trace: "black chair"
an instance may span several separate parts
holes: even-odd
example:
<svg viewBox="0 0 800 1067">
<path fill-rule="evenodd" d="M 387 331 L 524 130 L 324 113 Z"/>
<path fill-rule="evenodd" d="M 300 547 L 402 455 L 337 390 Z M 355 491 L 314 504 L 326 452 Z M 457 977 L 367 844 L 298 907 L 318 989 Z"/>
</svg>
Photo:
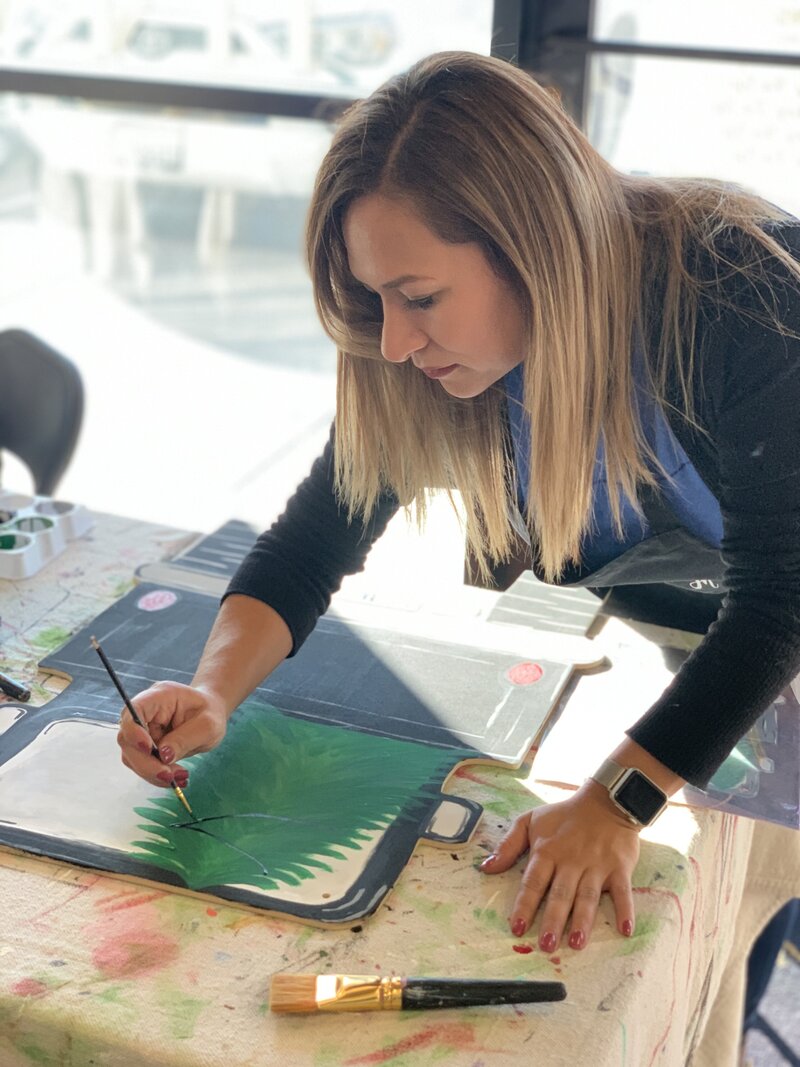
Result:
<svg viewBox="0 0 800 1067">
<path fill-rule="evenodd" d="M 0 447 L 13 453 L 30 468 L 36 494 L 52 495 L 67 467 L 76 446 L 83 415 L 84 392 L 80 372 L 68 359 L 33 335 L 20 329 L 0 331 Z"/>
</svg>

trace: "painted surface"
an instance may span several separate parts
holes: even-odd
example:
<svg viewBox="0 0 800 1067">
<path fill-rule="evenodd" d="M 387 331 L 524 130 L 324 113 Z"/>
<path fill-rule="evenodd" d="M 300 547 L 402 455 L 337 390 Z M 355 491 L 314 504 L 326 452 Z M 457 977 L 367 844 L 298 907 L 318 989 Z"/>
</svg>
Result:
<svg viewBox="0 0 800 1067">
<path fill-rule="evenodd" d="M 494 761 L 518 767 L 574 669 L 573 665 L 412 636 L 323 618 L 298 656 L 281 665 L 235 715 L 223 746 L 190 760 L 190 800 L 196 819 L 190 822 L 170 791 L 157 792 L 120 767 L 115 740 L 120 701 L 88 640 L 95 633 L 129 693 L 136 693 L 158 678 L 186 682 L 216 615 L 218 598 L 195 590 L 140 584 L 43 660 L 42 667 L 71 677 L 70 685 L 45 707 L 25 712 L 0 734 L 0 842 L 45 855 L 180 886 L 316 922 L 347 923 L 372 914 L 398 878 L 421 838 L 452 847 L 467 841 L 481 814 L 479 806 L 441 792 L 451 773 L 464 761 Z M 184 566 L 231 569 L 245 545 L 212 535 L 208 551 L 201 545 L 184 555 Z"/>
<path fill-rule="evenodd" d="M 745 955 L 740 933 L 759 921 L 764 904 L 747 869 L 752 841 L 774 827 L 711 812 L 670 809 L 646 835 L 635 876 L 637 929 L 630 943 L 613 933 L 611 905 L 604 895 L 590 950 L 542 955 L 536 946 L 537 925 L 521 943 L 509 935 L 507 916 L 519 886 L 519 868 L 489 879 L 475 870 L 522 810 L 566 795 L 562 789 L 540 787 L 526 770 L 463 765 L 452 778 L 460 797 L 486 812 L 471 843 L 445 849 L 416 849 L 394 891 L 382 901 L 370 922 L 318 928 L 218 901 L 171 892 L 168 886 L 136 884 L 99 872 L 0 849 L 0 1063 L 5 1067 L 216 1067 L 340 1067 L 344 1064 L 384 1064 L 395 1067 L 434 1063 L 449 1067 L 511 1067 L 534 1062 L 540 1067 L 583 1063 L 589 1048 L 593 1067 L 677 1066 L 686 1063 L 711 1014 L 715 1037 L 735 1037 L 738 1019 L 713 1016 L 713 995 L 732 956 Z M 64 687 L 54 674 L 34 678 L 35 657 L 54 648 L 129 588 L 128 571 L 149 554 L 155 559 L 175 543 L 175 533 L 104 515 L 95 542 L 70 546 L 46 583 L 3 584 L 0 638 L 9 672 L 36 684 L 40 702 Z M 565 1003 L 524 1008 L 359 1017 L 275 1017 L 267 1010 L 270 977 L 279 972 L 473 975 L 503 978 L 563 978 L 569 994 Z M 587 680 L 594 715 L 607 712 L 638 684 L 637 674 L 618 668 Z M 775 877 L 786 877 L 786 847 L 760 853 Z M 98 754 L 112 787 L 117 771 Z M 5 716 L 16 718 L 16 708 L 0 701 Z M 95 794 L 96 809 L 115 791 Z M 87 775 L 90 758 L 74 765 Z"/>
</svg>

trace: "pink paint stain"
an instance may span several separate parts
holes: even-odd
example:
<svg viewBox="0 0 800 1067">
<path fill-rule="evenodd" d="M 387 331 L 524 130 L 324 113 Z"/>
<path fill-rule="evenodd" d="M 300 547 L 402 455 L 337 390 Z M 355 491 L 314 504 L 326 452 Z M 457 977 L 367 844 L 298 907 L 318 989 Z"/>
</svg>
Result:
<svg viewBox="0 0 800 1067">
<path fill-rule="evenodd" d="M 484 785 L 490 784 L 484 779 L 475 774 L 469 766 L 463 766 L 456 769 L 455 776 L 461 778 L 471 781 L 477 784 Z"/>
<path fill-rule="evenodd" d="M 115 903 L 102 909 L 107 913 L 111 913 L 137 907 L 161 898 L 165 895 L 161 891 L 148 894 L 142 894 L 126 899 L 119 903 Z"/>
<path fill-rule="evenodd" d="M 143 931 L 137 934 L 120 939 L 113 936 L 93 950 L 92 957 L 95 966 L 108 978 L 118 979 L 139 977 L 161 969 L 174 961 L 179 955 L 178 945 L 166 937 L 153 932 Z"/>
<path fill-rule="evenodd" d="M 179 947 L 176 941 L 159 930 L 157 913 L 152 906 L 143 904 L 136 910 L 121 910 L 105 915 L 102 920 L 83 929 L 92 950 L 92 957 L 95 967 L 107 978 L 114 979 L 139 977 L 162 969 L 174 961 L 179 955 Z"/>
<path fill-rule="evenodd" d="M 677 993 L 676 957 L 673 957 L 672 970 L 672 1000 L 667 1014 L 668 1022 L 654 1049 L 649 1063 L 649 1067 L 653 1065 L 660 1054 L 660 1050 L 665 1047 L 666 1041 L 671 1029 Z M 671 900 L 675 905 L 678 911 L 679 921 L 679 936 L 682 937 L 684 928 L 684 915 L 680 899 L 674 891 L 651 886 L 649 887 L 633 887 L 634 893 L 652 896 L 660 896 Z"/>
<path fill-rule="evenodd" d="M 555 965 L 559 965 L 561 962 L 560 957 L 556 956 L 552 956 L 549 961 Z"/>
<path fill-rule="evenodd" d="M 525 661 L 515 665 L 508 670 L 505 675 L 506 679 L 514 685 L 525 686 L 533 684 L 539 681 L 543 675 L 543 670 L 539 665 L 530 661 Z"/>
<path fill-rule="evenodd" d="M 512 946 L 514 951 L 520 954 L 531 954 L 534 950 L 532 946 L 526 944 L 516 945 L 516 944 Z"/>
<path fill-rule="evenodd" d="M 216 917 L 218 914 L 217 910 L 209 906 L 206 910 L 206 914 L 211 917 Z"/>
<path fill-rule="evenodd" d="M 469 1024 L 448 1024 L 437 1026 L 432 1026 L 392 1045 L 369 1054 L 345 1061 L 345 1067 L 356 1067 L 356 1065 L 378 1065 L 386 1063 L 401 1055 L 438 1045 L 470 1052 L 486 1052 L 491 1051 L 475 1045 L 474 1027 Z M 498 1052 L 504 1050 L 492 1050 Z"/>
<path fill-rule="evenodd" d="M 19 997 L 27 997 L 40 996 L 48 992 L 48 988 L 42 982 L 30 978 L 26 978 L 15 983 L 11 988 L 12 994 Z"/>
</svg>

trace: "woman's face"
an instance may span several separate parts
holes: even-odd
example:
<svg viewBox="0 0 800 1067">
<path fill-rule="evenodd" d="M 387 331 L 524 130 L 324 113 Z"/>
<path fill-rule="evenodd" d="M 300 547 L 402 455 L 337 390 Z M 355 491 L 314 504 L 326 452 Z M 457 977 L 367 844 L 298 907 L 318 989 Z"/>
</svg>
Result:
<svg viewBox="0 0 800 1067">
<path fill-rule="evenodd" d="M 511 287 L 493 271 L 479 244 L 445 244 L 420 219 L 406 201 L 371 193 L 353 202 L 344 219 L 344 233 L 351 272 L 357 281 L 381 297 L 383 312 L 381 351 L 385 359 L 396 364 L 410 359 L 419 371 L 436 380 L 451 396 L 473 398 L 488 389 L 523 359 L 523 314 Z"/>
</svg>

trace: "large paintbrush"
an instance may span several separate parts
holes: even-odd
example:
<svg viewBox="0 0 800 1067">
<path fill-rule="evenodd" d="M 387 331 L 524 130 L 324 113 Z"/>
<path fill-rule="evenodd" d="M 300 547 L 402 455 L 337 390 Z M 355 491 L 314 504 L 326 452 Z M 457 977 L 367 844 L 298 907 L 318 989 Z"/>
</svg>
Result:
<svg viewBox="0 0 800 1067">
<path fill-rule="evenodd" d="M 544 981 L 398 977 L 343 975 L 302 975 L 278 974 L 273 977 L 270 992 L 270 1010 L 283 1013 L 318 1012 L 344 1012 L 378 1010 L 413 1010 L 560 1001 L 566 998 L 566 987 L 560 982 Z"/>
<path fill-rule="evenodd" d="M 92 636 L 90 640 L 93 647 L 97 652 L 101 660 L 124 703 L 135 723 L 148 733 L 147 728 L 135 709 L 106 655 L 96 638 Z M 190 815 L 194 817 L 193 812 L 182 790 L 173 780 L 170 784 L 175 793 Z M 151 738 L 151 755 L 163 763 L 158 748 Z"/>
</svg>

